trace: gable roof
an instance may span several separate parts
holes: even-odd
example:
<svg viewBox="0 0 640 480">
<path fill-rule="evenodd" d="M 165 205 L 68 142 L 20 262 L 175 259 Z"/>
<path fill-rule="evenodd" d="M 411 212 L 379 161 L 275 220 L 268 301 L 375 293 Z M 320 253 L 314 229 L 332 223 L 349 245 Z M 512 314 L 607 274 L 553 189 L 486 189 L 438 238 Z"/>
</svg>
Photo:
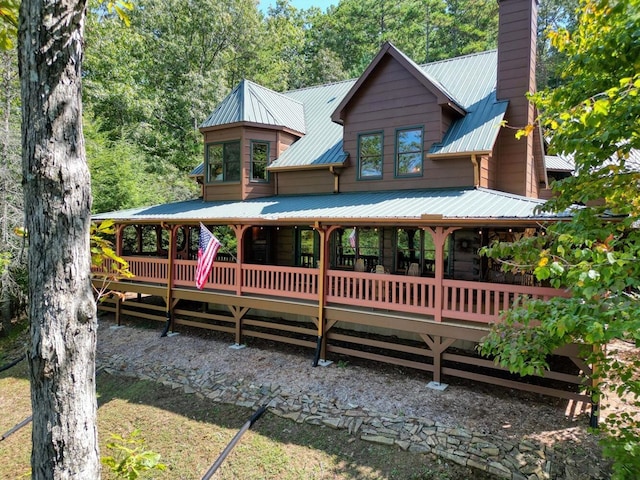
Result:
<svg viewBox="0 0 640 480">
<path fill-rule="evenodd" d="M 465 110 L 459 103 L 438 80 L 433 78 L 424 70 L 389 42 L 385 42 L 376 56 L 355 83 L 336 108 L 330 118 L 337 123 L 342 123 L 343 113 L 349 103 L 375 70 L 383 59 L 388 55 L 397 61 L 437 98 L 438 103 L 442 105 L 446 104 L 450 106 L 460 114 L 464 114 Z"/>
<path fill-rule="evenodd" d="M 94 220 L 112 219 L 121 222 L 155 222 L 159 221 L 191 223 L 202 221 L 215 221 L 221 224 L 234 222 L 258 224 L 311 223 L 315 221 L 350 224 L 405 221 L 411 223 L 428 221 L 435 224 L 440 220 L 446 223 L 489 225 L 509 221 L 533 222 L 567 217 L 568 213 L 556 215 L 537 211 L 545 201 L 483 188 L 459 188 L 455 189 L 440 189 L 344 193 L 317 195 L 276 196 L 237 201 L 221 201 L 205 202 L 200 199 L 93 215 Z"/>
<path fill-rule="evenodd" d="M 431 63 L 419 66 L 388 42 L 381 50 L 360 78 L 290 91 L 279 94 L 247 80 L 242 81 L 200 127 L 204 128 L 246 121 L 286 127 L 305 134 L 283 152 L 268 168 L 272 171 L 344 165 L 348 155 L 343 149 L 343 127 L 332 119 L 343 109 L 357 90 L 385 56 L 390 55 L 404 66 L 427 88 L 434 92 L 439 100 L 460 113 L 460 118 L 453 120 L 441 143 L 432 145 L 427 155 L 433 158 L 475 153 L 487 153 L 491 151 L 497 138 L 509 102 L 496 100 L 497 51 L 493 50 Z M 199 176 L 204 169 L 199 165 L 191 172 L 191 176 Z"/>
<path fill-rule="evenodd" d="M 210 116 L 200 125 L 201 129 L 211 127 L 232 124 L 242 122 L 247 122 L 279 127 L 283 127 L 302 134 L 305 134 L 305 117 L 303 104 L 287 96 L 263 87 L 244 78 L 218 106 Z"/>
<path fill-rule="evenodd" d="M 305 110 L 307 129 L 306 135 L 294 143 L 288 148 L 270 165 L 269 170 L 274 171 L 305 167 L 337 165 L 343 165 L 348 155 L 343 150 L 343 127 L 331 121 L 330 116 L 336 105 L 350 89 L 355 81 L 351 80 L 342 82 L 328 84 L 286 92 L 287 97 L 305 104 Z"/>
</svg>

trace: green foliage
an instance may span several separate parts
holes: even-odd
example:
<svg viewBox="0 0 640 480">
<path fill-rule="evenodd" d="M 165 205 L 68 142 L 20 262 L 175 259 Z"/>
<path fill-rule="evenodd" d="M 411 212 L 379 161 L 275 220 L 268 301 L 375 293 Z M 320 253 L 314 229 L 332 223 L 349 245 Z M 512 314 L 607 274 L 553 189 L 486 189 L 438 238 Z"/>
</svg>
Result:
<svg viewBox="0 0 640 480">
<path fill-rule="evenodd" d="M 14 43 L 17 36 L 18 20 L 19 0 L 0 0 L 0 51 L 4 50 L 9 51 L 14 47 Z"/>
<path fill-rule="evenodd" d="M 107 444 L 107 448 L 115 453 L 111 456 L 106 456 L 101 459 L 102 463 L 108 467 L 119 478 L 130 480 L 135 480 L 140 477 L 142 473 L 154 470 L 165 471 L 167 466 L 159 462 L 161 455 L 145 449 L 144 445 L 145 441 L 141 438 L 139 430 L 134 430 L 129 437 L 125 437 L 115 434 L 110 434 L 113 441 Z"/>
<path fill-rule="evenodd" d="M 129 270 L 128 262 L 116 254 L 110 239 L 115 235 L 114 221 L 109 220 L 99 223 L 101 224 L 91 223 L 90 240 L 91 259 L 93 275 L 93 280 L 101 280 L 101 283 L 92 283 L 97 299 L 102 299 L 108 291 L 109 284 L 113 281 L 124 278 L 131 278 L 135 275 Z"/>
<path fill-rule="evenodd" d="M 521 309 L 505 312 L 504 323 L 496 326 L 481 347 L 483 353 L 494 357 L 497 362 L 520 374 L 541 373 L 546 367 L 546 356 L 564 343 L 577 342 L 594 347 L 583 352 L 595 368 L 589 390 L 596 401 L 614 392 L 630 403 L 638 412 L 640 389 L 640 365 L 637 361 L 625 363 L 606 353 L 605 347 L 618 338 L 640 346 L 640 199 L 640 167 L 630 153 L 640 147 L 640 103 L 637 96 L 640 83 L 640 0 L 582 0 L 579 21 L 572 33 L 563 29 L 550 33 L 551 44 L 567 57 L 561 86 L 531 96 L 542 114 L 539 121 L 552 138 L 552 147 L 558 153 L 572 155 L 576 168 L 575 175 L 553 185 L 556 196 L 544 205 L 543 210 L 560 213 L 570 209 L 572 214 L 566 221 L 548 225 L 543 236 L 526 238 L 513 244 L 498 244 L 484 250 L 486 254 L 503 261 L 504 269 L 531 271 L 540 280 L 567 291 L 569 298 L 546 301 L 525 301 Z M 637 415 L 617 414 L 604 419 L 604 451 L 614 459 L 614 478 L 623 479 L 639 478 L 640 472 L 639 450 L 640 424 Z"/>
</svg>

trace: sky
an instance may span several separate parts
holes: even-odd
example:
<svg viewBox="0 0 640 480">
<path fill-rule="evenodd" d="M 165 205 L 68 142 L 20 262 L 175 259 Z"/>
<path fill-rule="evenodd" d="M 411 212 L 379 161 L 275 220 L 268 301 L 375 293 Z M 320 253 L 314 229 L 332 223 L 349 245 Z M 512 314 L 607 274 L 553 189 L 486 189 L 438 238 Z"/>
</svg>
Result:
<svg viewBox="0 0 640 480">
<path fill-rule="evenodd" d="M 289 0 L 289 3 L 298 9 L 307 9 L 313 6 L 320 8 L 322 11 L 326 11 L 327 7 L 338 4 L 340 0 Z M 261 0 L 259 4 L 260 9 L 265 12 L 267 11 L 268 7 L 276 5 L 276 0 Z"/>
</svg>

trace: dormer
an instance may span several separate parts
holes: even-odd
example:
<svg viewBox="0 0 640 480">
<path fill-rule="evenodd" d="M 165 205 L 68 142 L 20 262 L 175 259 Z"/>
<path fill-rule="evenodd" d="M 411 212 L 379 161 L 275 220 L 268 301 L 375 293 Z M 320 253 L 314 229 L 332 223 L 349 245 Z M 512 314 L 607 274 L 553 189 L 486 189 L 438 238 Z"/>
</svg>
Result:
<svg viewBox="0 0 640 480">
<path fill-rule="evenodd" d="M 203 187 L 203 199 L 208 200 L 242 200 L 259 196 L 271 195 L 275 193 L 275 182 L 268 170 L 269 165 L 287 148 L 305 135 L 306 129 L 303 103 L 244 79 L 233 90 L 201 125 L 200 130 L 204 138 L 204 162 L 192 172 L 191 176 L 196 177 Z"/>
<path fill-rule="evenodd" d="M 497 55 L 495 51 L 485 52 L 419 66 L 390 43 L 386 43 L 334 110 L 330 119 L 344 128 L 344 150 L 350 154 L 350 168 L 341 175 L 341 191 L 357 191 L 395 189 L 415 189 L 449 187 L 471 187 L 479 185 L 479 166 L 472 161 L 478 157 L 491 155 L 508 102 L 497 102 L 495 94 Z"/>
<path fill-rule="evenodd" d="M 363 95 L 368 85 L 373 82 L 372 78 L 379 74 L 380 70 L 384 69 L 388 62 L 392 60 L 396 62 L 434 97 L 435 101 L 442 109 L 441 114 L 464 116 L 466 111 L 438 80 L 432 77 L 419 66 L 389 42 L 385 42 L 382 48 L 337 107 L 331 117 L 334 122 L 343 125 L 350 109 L 350 105 L 356 104 L 358 96 Z"/>
</svg>

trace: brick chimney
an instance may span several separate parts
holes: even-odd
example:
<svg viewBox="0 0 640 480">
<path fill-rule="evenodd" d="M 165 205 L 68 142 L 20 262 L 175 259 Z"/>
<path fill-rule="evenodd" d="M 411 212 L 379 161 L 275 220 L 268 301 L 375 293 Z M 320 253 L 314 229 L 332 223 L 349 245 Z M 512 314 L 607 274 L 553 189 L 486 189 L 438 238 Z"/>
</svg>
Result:
<svg viewBox="0 0 640 480">
<path fill-rule="evenodd" d="M 525 97 L 526 92 L 535 92 L 536 88 L 535 80 L 538 0 L 498 0 L 499 6 L 498 55 L 497 80 L 497 99 L 510 101 L 505 116 L 508 127 L 501 129 L 494 153 L 494 165 L 496 166 L 495 189 L 532 197 L 538 197 L 538 180 L 541 172 L 536 172 L 536 163 L 534 159 L 534 134 L 516 141 L 515 137 L 516 129 L 533 123 L 535 116 L 534 108 Z M 538 168 L 543 164 L 538 158 Z M 539 147 L 536 153 L 541 154 Z"/>
</svg>

